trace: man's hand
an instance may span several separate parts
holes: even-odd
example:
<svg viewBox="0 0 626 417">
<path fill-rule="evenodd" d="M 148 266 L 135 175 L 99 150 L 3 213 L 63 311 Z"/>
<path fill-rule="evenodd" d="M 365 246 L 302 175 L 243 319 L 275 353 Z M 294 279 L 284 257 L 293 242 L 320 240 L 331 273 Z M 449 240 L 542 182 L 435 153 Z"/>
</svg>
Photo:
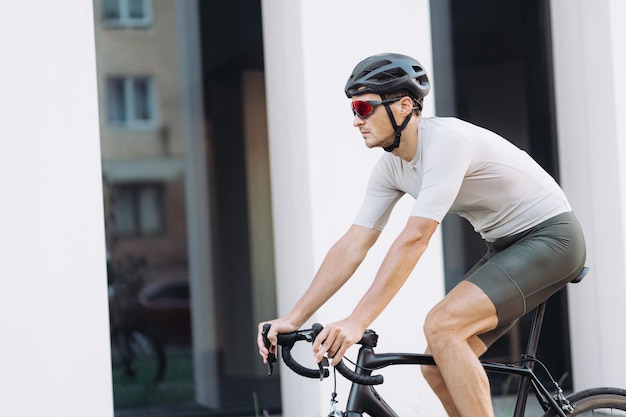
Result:
<svg viewBox="0 0 626 417">
<path fill-rule="evenodd" d="M 268 357 L 269 353 L 276 354 L 277 338 L 277 334 L 282 333 L 288 333 L 299 330 L 299 327 L 285 319 L 276 319 L 271 321 L 259 323 L 257 341 L 260 356 L 263 358 L 263 363 L 268 364 Z M 270 324 L 271 326 L 269 331 L 267 337 L 271 344 L 269 350 L 265 345 L 262 334 L 264 324 Z"/>
<path fill-rule="evenodd" d="M 316 361 L 320 362 L 325 355 L 332 359 L 332 365 L 335 366 L 340 362 L 347 350 L 361 339 L 365 330 L 362 325 L 349 317 L 344 320 L 326 325 L 314 341 L 313 346 L 313 350 Z"/>
</svg>

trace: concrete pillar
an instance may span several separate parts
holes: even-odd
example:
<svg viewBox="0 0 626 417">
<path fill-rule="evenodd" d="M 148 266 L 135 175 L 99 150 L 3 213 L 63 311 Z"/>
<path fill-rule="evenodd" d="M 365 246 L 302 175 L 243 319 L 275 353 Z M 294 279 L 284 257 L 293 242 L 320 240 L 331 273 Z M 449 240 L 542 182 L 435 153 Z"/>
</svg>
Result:
<svg viewBox="0 0 626 417">
<path fill-rule="evenodd" d="M 178 0 L 176 4 L 176 13 L 179 29 L 178 50 L 180 67 L 181 103 L 182 109 L 181 114 L 183 137 L 185 149 L 185 204 L 188 222 L 189 276 L 191 285 L 193 350 L 196 400 L 199 404 L 210 407 L 220 407 L 219 383 L 217 325 L 215 311 L 215 280 L 213 274 L 212 261 L 210 215 L 208 190 L 207 155 L 202 79 L 200 38 L 197 18 L 198 12 L 197 1 Z"/>
<path fill-rule="evenodd" d="M 375 0 L 345 1 L 264 0 L 262 4 L 269 136 L 275 241 L 278 315 L 286 314 L 305 290 L 330 246 L 349 228 L 361 203 L 370 172 L 383 150 L 367 150 L 352 123 L 353 116 L 343 89 L 347 78 L 356 63 L 367 56 L 382 52 L 398 52 L 414 56 L 432 73 L 429 2 L 425 0 L 414 1 L 390 0 L 383 5 Z M 380 332 L 380 351 L 421 351 L 426 347 L 421 326 L 427 310 L 444 295 L 444 283 L 441 238 L 437 233 L 428 251 L 401 292 L 371 327 Z M 311 322 L 325 323 L 341 319 L 349 314 L 370 284 L 390 244 L 404 225 L 413 202 L 410 197 L 404 197 L 396 208 L 391 220 L 376 246 L 350 282 L 313 317 Z M 380 391 L 400 415 L 412 416 L 420 410 L 420 415 L 445 415 L 423 380 L 417 366 L 385 370 L 387 381 Z M 281 369 L 283 416 L 324 415 L 328 412 L 332 381 L 305 380 L 286 369 Z M 425 112 L 427 116 L 434 114 L 434 93 L 426 99 Z M 348 385 L 340 379 L 339 400 L 345 402 Z M 307 347 L 302 353 L 306 359 L 312 357 Z M 356 349 L 346 355 L 355 359 Z"/>
<path fill-rule="evenodd" d="M 584 227 L 587 240 L 589 275 L 582 283 L 568 288 L 574 383 L 576 389 L 605 385 L 626 387 L 626 363 L 623 359 L 626 336 L 623 331 L 623 324 L 626 319 L 626 175 L 626 82 L 626 29 L 623 23 L 626 18 L 626 3 L 618 0 L 552 0 L 551 6 L 556 97 L 561 177 L 563 185 Z"/>
<path fill-rule="evenodd" d="M 267 127 L 264 71 L 248 70 L 243 73 L 243 100 L 245 121 L 244 125 L 246 170 L 249 211 L 248 219 L 250 230 L 251 280 L 253 311 L 253 328 L 249 329 L 248 335 L 255 336 L 257 331 L 256 324 L 276 315 L 276 296 L 274 262 L 273 226 L 271 208 L 271 195 L 269 159 L 269 150 L 267 138 Z M 263 377 L 268 373 L 267 366 L 260 362 L 255 344 L 249 346 L 251 355 L 244 355 L 242 368 L 248 373 L 253 367 L 255 375 Z"/>
<path fill-rule="evenodd" d="M 45 416 L 54 417 L 113 417 L 108 318 L 104 225 L 92 1 L 61 1 L 57 2 L 4 2 L 0 14 L 0 57 L 0 111 L 2 122 L 0 141 L 0 187 L 3 196 L 0 208 L 0 325 L 2 342 L 0 348 L 0 415 L 17 417 Z"/>
</svg>

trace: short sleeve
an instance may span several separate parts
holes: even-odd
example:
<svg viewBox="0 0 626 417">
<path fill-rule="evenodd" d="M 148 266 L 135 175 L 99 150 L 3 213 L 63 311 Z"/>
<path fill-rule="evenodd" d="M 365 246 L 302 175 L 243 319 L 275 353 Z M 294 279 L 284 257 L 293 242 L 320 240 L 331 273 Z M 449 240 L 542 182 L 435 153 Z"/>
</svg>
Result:
<svg viewBox="0 0 626 417">
<path fill-rule="evenodd" d="M 378 162 L 371 174 L 368 184 L 364 201 L 355 219 L 354 224 L 377 230 L 382 231 L 387 222 L 394 207 L 397 202 L 405 193 L 397 189 L 391 180 L 392 170 L 390 165 L 391 161 L 383 156 Z"/>
<path fill-rule="evenodd" d="M 420 216 L 441 222 L 450 209 L 458 194 L 461 186 L 471 164 L 472 159 L 470 147 L 465 137 L 460 133 L 448 130 L 442 132 L 432 139 L 423 150 L 422 159 L 422 166 L 423 172 L 422 185 L 410 216 Z"/>
</svg>

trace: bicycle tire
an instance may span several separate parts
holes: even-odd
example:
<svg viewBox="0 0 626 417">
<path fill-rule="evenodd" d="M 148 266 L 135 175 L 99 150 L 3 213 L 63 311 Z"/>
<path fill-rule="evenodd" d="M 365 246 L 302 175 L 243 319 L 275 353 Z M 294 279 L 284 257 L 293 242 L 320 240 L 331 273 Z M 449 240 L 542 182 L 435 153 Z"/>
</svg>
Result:
<svg viewBox="0 0 626 417">
<path fill-rule="evenodd" d="M 118 368 L 122 368 L 125 374 L 131 378 L 146 382 L 158 383 L 163 379 L 166 366 L 166 358 L 164 349 L 158 338 L 145 329 L 132 326 L 118 326 L 113 330 L 111 336 L 112 360 L 114 367 L 117 362 Z"/>
<path fill-rule="evenodd" d="M 567 417 L 572 417 L 576 416 L 583 417 L 604 416 L 602 417 L 615 416 L 626 416 L 626 390 L 617 388 L 594 388 L 574 393 L 567 397 L 574 409 Z M 549 410 L 543 417 L 554 417 L 559 415 L 554 411 Z"/>
</svg>

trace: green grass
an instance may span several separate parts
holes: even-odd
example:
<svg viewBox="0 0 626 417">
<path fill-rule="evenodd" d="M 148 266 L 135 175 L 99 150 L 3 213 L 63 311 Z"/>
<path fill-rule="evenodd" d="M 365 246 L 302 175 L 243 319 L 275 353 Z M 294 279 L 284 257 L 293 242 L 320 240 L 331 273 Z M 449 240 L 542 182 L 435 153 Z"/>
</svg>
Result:
<svg viewBox="0 0 626 417">
<path fill-rule="evenodd" d="M 194 401 L 195 395 L 193 372 L 193 364 L 190 352 L 167 352 L 167 364 L 163 380 L 157 383 L 153 382 L 146 376 L 153 365 L 147 361 L 137 364 L 137 377 L 130 377 L 121 370 L 113 370 L 113 392 L 115 409 L 135 408 L 174 404 L 189 403 Z"/>
</svg>

